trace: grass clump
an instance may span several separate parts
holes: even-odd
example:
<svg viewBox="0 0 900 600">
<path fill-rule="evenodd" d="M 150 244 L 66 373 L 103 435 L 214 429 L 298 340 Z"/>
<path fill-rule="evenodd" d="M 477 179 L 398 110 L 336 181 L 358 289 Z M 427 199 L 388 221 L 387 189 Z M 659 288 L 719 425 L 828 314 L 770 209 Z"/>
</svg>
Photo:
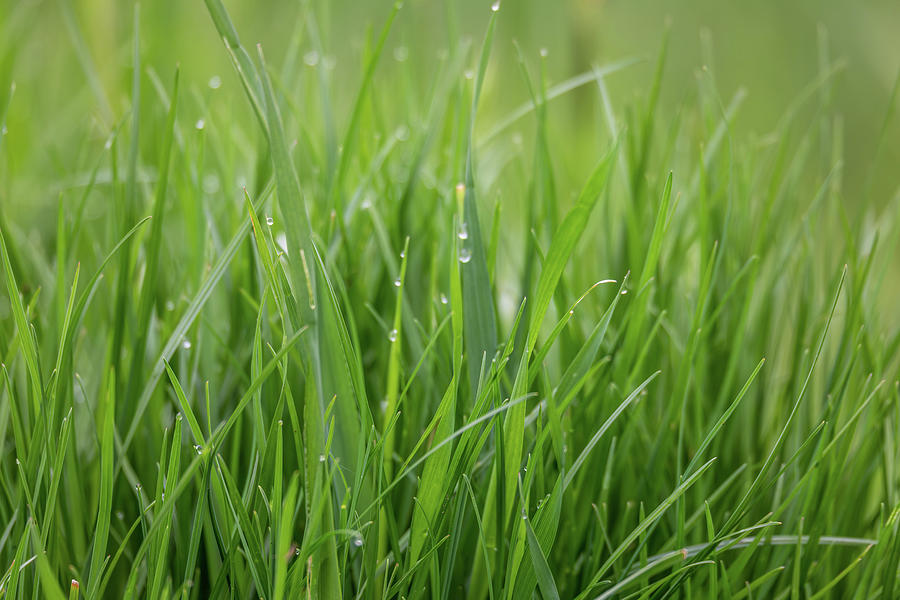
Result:
<svg viewBox="0 0 900 600">
<path fill-rule="evenodd" d="M 0 596 L 11 597 L 335 598 L 894 598 L 898 589 L 898 333 L 880 305 L 897 244 L 896 201 L 881 209 L 849 210 L 842 175 L 843 129 L 826 92 L 841 70 L 829 62 L 768 135 L 758 140 L 732 131 L 744 94 L 720 100 L 712 71 L 701 74 L 697 96 L 674 109 L 659 102 L 668 44 L 663 41 L 644 97 L 623 108 L 607 90 L 607 79 L 639 62 L 623 59 L 552 87 L 525 49 L 517 49 L 527 103 L 493 120 L 478 117 L 482 96 L 491 93 L 493 35 L 502 11 L 491 10 L 480 46 L 455 41 L 421 99 L 398 92 L 411 73 L 381 70 L 399 3 L 366 45 L 355 94 L 337 90 L 321 66 L 314 77 L 297 68 L 306 44 L 322 55 L 315 12 L 307 7 L 297 38 L 274 68 L 260 48 L 245 47 L 221 0 L 206 0 L 209 17 L 235 68 L 230 102 L 211 101 L 183 74 L 164 75 L 142 62 L 139 12 L 135 17 L 129 106 L 72 160 L 79 184 L 61 182 L 52 244 L 35 238 L 0 210 L 0 254 L 7 301 L 0 316 L 2 379 L 0 383 Z M 551 124 L 552 99 L 585 88 L 606 118 L 603 131 L 584 133 L 594 154 L 565 170 L 557 157 L 564 145 Z M 332 111 L 332 96 L 350 99 L 339 118 Z M 102 115 L 116 109 L 97 100 Z"/>
</svg>

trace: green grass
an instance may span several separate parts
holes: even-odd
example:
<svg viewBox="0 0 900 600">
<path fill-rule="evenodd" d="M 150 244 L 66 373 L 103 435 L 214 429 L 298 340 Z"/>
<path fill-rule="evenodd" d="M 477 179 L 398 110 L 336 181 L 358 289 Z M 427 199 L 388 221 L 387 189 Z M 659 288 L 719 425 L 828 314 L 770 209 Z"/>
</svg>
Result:
<svg viewBox="0 0 900 600">
<path fill-rule="evenodd" d="M 736 130 L 745 93 L 721 99 L 713 70 L 700 71 L 695 92 L 675 107 L 660 100 L 671 40 L 662 39 L 650 57 L 612 59 L 568 80 L 547 72 L 547 61 L 524 43 L 509 61 L 491 53 L 505 10 L 486 10 L 476 41 L 452 33 L 448 56 L 422 72 L 387 55 L 405 8 L 386 7 L 384 24 L 365 35 L 360 62 L 334 78 L 324 60 L 318 11 L 304 2 L 293 42 L 276 57 L 245 43 L 221 0 L 206 0 L 208 23 L 224 44 L 196 51 L 229 56 L 235 73 L 212 81 L 143 62 L 143 39 L 161 40 L 136 9 L 122 103 L 110 102 L 76 16 L 60 4 L 82 71 L 72 101 L 95 114 L 92 122 L 64 114 L 67 142 L 38 193 L 59 198 L 40 235 L 25 225 L 30 199 L 19 195 L 28 145 L 12 131 L 0 138 L 0 266 L 5 289 L 0 305 L 0 598 L 27 598 L 523 598 L 895 598 L 900 560 L 900 333 L 891 307 L 899 232 L 898 197 L 875 201 L 843 180 L 844 128 L 829 94 L 845 66 L 823 54 L 820 71 L 764 136 Z M 578 93 L 602 115 L 602 127 L 556 128 L 557 99 Z M 506 111 L 480 112 L 482 98 L 512 93 L 491 84 L 499 69 L 518 71 L 525 91 Z M 640 68 L 646 83 L 637 99 L 612 95 L 608 81 Z M 0 125 L 22 99 L 2 80 Z M 880 148 L 893 116 L 894 94 L 885 103 Z M 583 151 L 575 164 L 563 160 L 575 142 Z M 7 24 L 31 18 L 10 8 Z"/>
</svg>

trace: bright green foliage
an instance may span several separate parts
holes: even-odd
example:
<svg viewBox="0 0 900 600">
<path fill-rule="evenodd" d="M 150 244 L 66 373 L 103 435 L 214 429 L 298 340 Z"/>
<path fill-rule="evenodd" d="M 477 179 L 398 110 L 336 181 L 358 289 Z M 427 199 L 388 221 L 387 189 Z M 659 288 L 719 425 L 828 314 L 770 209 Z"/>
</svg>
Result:
<svg viewBox="0 0 900 600">
<path fill-rule="evenodd" d="M 532 49 L 516 46 L 518 65 L 496 43 L 506 10 L 485 11 L 475 46 L 454 31 L 447 57 L 419 73 L 413 51 L 386 65 L 405 8 L 385 3 L 383 25 L 362 37 L 360 65 L 327 66 L 320 31 L 328 12 L 304 1 L 292 44 L 276 54 L 242 44 L 242 25 L 223 0 L 205 0 L 204 26 L 224 43 L 195 50 L 227 56 L 235 70 L 208 85 L 182 68 L 146 64 L 142 48 L 167 34 L 136 10 L 128 49 L 116 57 L 121 89 L 106 89 L 71 6 L 54 5 L 70 35 L 84 84 L 71 98 L 98 118 L 58 122 L 86 140 L 53 158 L 64 175 L 48 174 L 39 193 L 60 195 L 44 239 L 17 221 L 28 198 L 13 196 L 23 143 L 0 143 L 0 587 L 0 598 L 206 598 L 523 599 L 536 598 L 895 598 L 900 591 L 900 340 L 894 316 L 880 310 L 897 280 L 898 198 L 849 205 L 864 193 L 842 179 L 844 134 L 829 94 L 841 69 L 823 54 L 821 72 L 763 138 L 735 133 L 745 92 L 721 102 L 712 72 L 704 71 L 696 95 L 672 107 L 661 100 L 671 41 L 661 39 L 654 62 L 623 58 L 558 83 Z M 603 115 L 606 129 L 584 127 L 572 141 L 556 134 L 556 110 L 572 94 Z M 521 74 L 524 104 L 511 111 L 484 110 L 485 101 L 508 92 L 493 84 L 499 69 Z M 611 94 L 606 82 L 626 69 L 644 72 L 646 89 L 635 100 Z M 0 126 L 18 101 L 10 81 L 0 80 Z M 31 18 L 26 7 L 0 13 L 2 32 Z M 569 142 L 580 145 L 581 161 L 562 165 Z M 16 62 L 13 44 L 0 39 L 3 61 Z"/>
</svg>

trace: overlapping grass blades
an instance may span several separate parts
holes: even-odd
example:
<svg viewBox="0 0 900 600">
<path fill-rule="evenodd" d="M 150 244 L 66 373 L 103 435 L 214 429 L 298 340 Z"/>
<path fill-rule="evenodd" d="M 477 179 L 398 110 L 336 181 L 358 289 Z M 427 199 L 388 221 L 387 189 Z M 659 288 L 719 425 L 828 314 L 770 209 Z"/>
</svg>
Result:
<svg viewBox="0 0 900 600">
<path fill-rule="evenodd" d="M 54 208 L 45 228 L 32 234 L 5 194 L 28 187 L 0 185 L 0 445 L 0 597 L 295 598 L 759 598 L 890 598 L 897 594 L 900 547 L 897 411 L 900 338 L 884 300 L 896 279 L 897 200 L 850 207 L 859 190 L 844 178 L 844 134 L 829 99 L 842 65 L 823 56 L 820 71 L 769 134 L 757 139 L 739 127 L 745 92 L 721 101 L 713 68 L 701 72 L 694 95 L 672 106 L 664 75 L 674 44 L 662 39 L 655 62 L 625 57 L 564 79 L 525 42 L 508 58 L 503 8 L 485 9 L 480 47 L 459 39 L 453 7 L 448 8 L 449 50 L 434 63 L 404 45 L 420 6 L 378 5 L 383 22 L 361 45 L 358 69 L 330 54 L 335 16 L 314 2 L 300 2 L 292 42 L 247 49 L 221 0 L 206 0 L 210 29 L 225 45 L 196 50 L 229 58 L 235 72 L 199 86 L 196 72 L 153 63 L 146 49 L 160 32 L 136 10 L 119 84 L 107 81 L 93 62 L 74 8 L 60 5 L 85 92 L 69 98 L 76 110 L 97 111 L 95 121 L 70 125 L 85 140 L 55 157 L 66 177 L 51 174 Z M 636 102 L 625 101 L 611 79 L 627 68 L 648 85 Z M 13 104 L 34 98 L 0 80 L 0 127 Z M 600 112 L 564 118 L 567 94 Z M 38 169 L 17 154 L 0 176 Z M 0 136 L 0 155 L 22 151 L 20 138 Z M 507 88 L 505 69 L 521 74 L 521 87 Z"/>
</svg>

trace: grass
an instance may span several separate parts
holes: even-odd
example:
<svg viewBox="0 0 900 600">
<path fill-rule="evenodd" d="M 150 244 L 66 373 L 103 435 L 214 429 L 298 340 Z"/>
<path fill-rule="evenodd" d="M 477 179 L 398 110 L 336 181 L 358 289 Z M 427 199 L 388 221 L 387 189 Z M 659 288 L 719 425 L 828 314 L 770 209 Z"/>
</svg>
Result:
<svg viewBox="0 0 900 600">
<path fill-rule="evenodd" d="M 659 101 L 670 43 L 662 39 L 641 98 L 622 103 L 606 85 L 620 71 L 647 67 L 627 57 L 551 86 L 543 57 L 517 46 L 518 66 L 492 60 L 493 33 L 505 10 L 486 11 L 479 43 L 455 42 L 414 95 L 412 68 L 386 66 L 385 47 L 404 11 L 395 4 L 381 29 L 367 38 L 352 93 L 327 75 L 316 10 L 306 3 L 294 42 L 273 65 L 259 47 L 246 46 L 221 0 L 206 0 L 211 25 L 225 44 L 197 51 L 226 53 L 236 69 L 233 79 L 207 84 L 142 63 L 141 15 L 135 9 L 128 106 L 109 104 L 75 16 L 63 9 L 84 75 L 82 100 L 100 115 L 92 126 L 72 118 L 65 126 L 87 135 L 78 150 L 60 157 L 68 176 L 44 184 L 60 195 L 50 237 L 33 236 L 17 219 L 30 199 L 6 194 L 0 207 L 0 254 L 6 297 L 0 299 L 0 598 L 530 598 L 894 598 L 899 591 L 900 535 L 898 333 L 889 304 L 899 233 L 897 198 L 852 206 L 862 192 L 843 183 L 844 125 L 829 102 L 843 66 L 828 60 L 772 130 L 760 138 L 735 131 L 745 93 L 720 99 L 712 70 L 701 72 L 696 94 L 674 108 Z M 566 142 L 554 127 L 555 97 L 585 93 L 604 115 L 603 129 L 580 132 L 593 152 L 577 165 L 560 165 Z M 519 69 L 526 94 L 520 107 L 489 118 L 478 111 L 496 69 Z M 5 81 L 0 122 L 20 100 Z M 893 95 L 885 109 L 884 132 L 893 116 Z M 0 155 L 18 151 L 3 136 Z"/>
</svg>

